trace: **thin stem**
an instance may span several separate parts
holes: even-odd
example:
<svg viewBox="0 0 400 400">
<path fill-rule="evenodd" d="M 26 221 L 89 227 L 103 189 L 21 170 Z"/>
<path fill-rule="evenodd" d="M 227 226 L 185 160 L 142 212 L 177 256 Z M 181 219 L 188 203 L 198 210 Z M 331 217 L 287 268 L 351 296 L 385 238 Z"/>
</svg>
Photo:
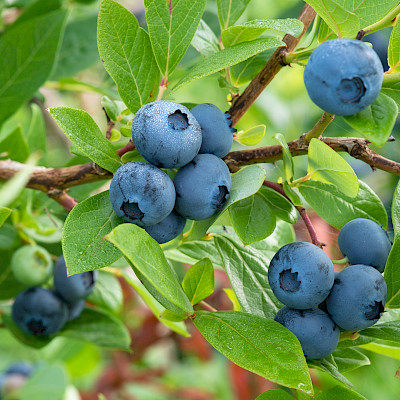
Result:
<svg viewBox="0 0 400 400">
<path fill-rule="evenodd" d="M 131 140 L 125 145 L 125 146 L 117 150 L 117 154 L 121 157 L 126 153 L 135 149 L 135 146 Z"/>
<path fill-rule="evenodd" d="M 106 136 L 107 140 L 110 140 L 111 136 L 112 129 L 114 128 L 115 124 L 110 118 L 108 114 L 107 113 L 106 109 L 103 106 L 103 110 L 105 114 L 107 121 L 107 127 Z"/>
<path fill-rule="evenodd" d="M 164 78 L 166 77 L 163 77 L 160 83 L 159 88 L 159 90 L 156 101 L 157 100 L 158 101 L 162 99 L 164 94 L 167 89 L 169 83 L 166 81 L 168 80 Z"/>
<path fill-rule="evenodd" d="M 290 183 L 291 188 L 292 187 L 294 187 L 298 186 L 298 184 L 308 181 L 311 178 L 312 174 L 313 173 L 311 173 L 297 179 Z"/>
<path fill-rule="evenodd" d="M 400 4 L 398 4 L 394 9 L 390 11 L 387 15 L 380 20 L 366 27 L 359 31 L 356 38 L 360 41 L 364 36 L 393 25 L 397 16 L 400 14 Z"/>
<path fill-rule="evenodd" d="M 63 207 L 66 211 L 70 212 L 74 206 L 78 204 L 78 203 L 74 198 L 67 194 L 66 190 L 51 189 L 46 192 L 46 193 L 49 197 L 53 199 Z"/>
<path fill-rule="evenodd" d="M 284 62 L 289 65 L 293 63 L 298 63 L 298 62 L 308 58 L 314 50 L 316 48 L 310 48 L 296 52 L 293 52 L 286 54 L 284 58 Z"/>
<path fill-rule="evenodd" d="M 303 220 L 310 235 L 313 244 L 321 248 L 326 245 L 324 244 L 326 243 L 321 242 L 318 238 L 317 234 L 307 213 L 305 208 L 301 206 L 295 206 Z"/>
<path fill-rule="evenodd" d="M 316 138 L 320 137 L 325 130 L 333 120 L 335 117 L 335 115 L 326 112 L 325 111 L 319 120 L 311 130 L 307 133 L 306 134 L 304 138 L 307 143 L 309 143 L 310 142 L 312 138 Z"/>
</svg>

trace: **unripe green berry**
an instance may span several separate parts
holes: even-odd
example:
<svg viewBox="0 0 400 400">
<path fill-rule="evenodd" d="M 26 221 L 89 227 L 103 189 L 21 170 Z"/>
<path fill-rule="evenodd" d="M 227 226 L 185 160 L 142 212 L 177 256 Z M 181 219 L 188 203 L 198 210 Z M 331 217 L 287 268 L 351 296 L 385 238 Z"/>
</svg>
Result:
<svg viewBox="0 0 400 400">
<path fill-rule="evenodd" d="M 53 263 L 50 255 L 45 248 L 35 245 L 26 245 L 19 248 L 13 255 L 11 261 L 11 269 L 16 279 L 21 283 L 28 286 L 35 286 L 40 285 L 47 281 L 51 275 L 53 270 Z"/>
</svg>

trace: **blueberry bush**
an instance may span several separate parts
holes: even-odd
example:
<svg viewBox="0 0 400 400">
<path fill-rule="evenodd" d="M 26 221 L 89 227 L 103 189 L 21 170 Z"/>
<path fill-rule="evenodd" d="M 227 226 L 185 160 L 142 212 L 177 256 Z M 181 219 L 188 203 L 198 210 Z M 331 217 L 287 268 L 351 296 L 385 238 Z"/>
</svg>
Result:
<svg viewBox="0 0 400 400">
<path fill-rule="evenodd" d="M 400 161 L 397 140 L 400 97 L 400 4 L 395 0 L 290 0 L 283 2 L 265 0 L 0 0 L 0 399 L 99 400 L 150 399 L 155 400 L 388 399 L 399 398 L 400 348 Z"/>
</svg>

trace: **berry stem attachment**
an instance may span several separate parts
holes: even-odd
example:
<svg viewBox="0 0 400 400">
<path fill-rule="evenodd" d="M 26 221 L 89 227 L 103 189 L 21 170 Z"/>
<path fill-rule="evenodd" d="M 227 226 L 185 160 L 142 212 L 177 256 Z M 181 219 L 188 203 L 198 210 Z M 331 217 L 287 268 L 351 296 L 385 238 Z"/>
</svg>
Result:
<svg viewBox="0 0 400 400">
<path fill-rule="evenodd" d="M 308 143 L 310 142 L 312 138 L 319 138 L 335 117 L 335 115 L 325 112 L 324 112 L 320 119 L 310 131 L 305 134 L 304 140 Z"/>
<path fill-rule="evenodd" d="M 393 26 L 395 24 L 397 17 L 400 13 L 400 4 L 399 4 L 394 8 L 385 16 L 380 20 L 375 23 L 368 26 L 364 28 L 359 31 L 356 37 L 356 39 L 360 40 L 365 36 L 372 33 L 387 27 Z"/>
<path fill-rule="evenodd" d="M 308 58 L 314 50 L 316 48 L 310 48 L 296 52 L 292 52 L 285 55 L 283 59 L 286 64 L 289 65 L 293 63 L 299 63 L 299 62 Z"/>
</svg>

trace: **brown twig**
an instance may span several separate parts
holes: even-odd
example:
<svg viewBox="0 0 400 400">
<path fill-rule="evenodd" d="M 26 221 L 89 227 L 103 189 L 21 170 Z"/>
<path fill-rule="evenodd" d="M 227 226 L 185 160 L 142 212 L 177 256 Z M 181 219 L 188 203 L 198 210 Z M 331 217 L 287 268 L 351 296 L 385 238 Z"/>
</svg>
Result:
<svg viewBox="0 0 400 400">
<path fill-rule="evenodd" d="M 302 206 L 295 206 L 295 207 L 299 213 L 305 224 L 306 228 L 309 233 L 312 243 L 319 247 L 325 246 L 325 244 L 321 242 L 318 238 L 317 234 L 305 208 Z M 272 189 L 276 191 L 282 195 L 286 198 L 293 204 L 289 197 L 286 194 L 283 188 L 280 184 L 265 180 L 263 185 Z"/>
<path fill-rule="evenodd" d="M 303 30 L 299 37 L 295 37 L 290 35 L 285 35 L 283 42 L 287 45 L 283 47 L 280 47 L 275 51 L 259 74 L 254 78 L 241 95 L 234 102 L 228 112 L 231 116 L 233 126 L 236 124 L 276 75 L 286 64 L 284 60 L 285 55 L 293 51 L 311 24 L 317 13 L 306 3 L 298 19 L 303 22 L 304 26 Z"/>
<path fill-rule="evenodd" d="M 125 145 L 125 146 L 117 150 L 117 154 L 121 157 L 126 153 L 135 149 L 135 146 L 131 140 Z"/>
<path fill-rule="evenodd" d="M 49 189 L 46 193 L 49 197 L 53 199 L 58 203 L 67 211 L 71 211 L 74 206 L 78 204 L 78 203 L 74 198 L 67 194 L 66 190 L 53 189 Z"/>
</svg>

